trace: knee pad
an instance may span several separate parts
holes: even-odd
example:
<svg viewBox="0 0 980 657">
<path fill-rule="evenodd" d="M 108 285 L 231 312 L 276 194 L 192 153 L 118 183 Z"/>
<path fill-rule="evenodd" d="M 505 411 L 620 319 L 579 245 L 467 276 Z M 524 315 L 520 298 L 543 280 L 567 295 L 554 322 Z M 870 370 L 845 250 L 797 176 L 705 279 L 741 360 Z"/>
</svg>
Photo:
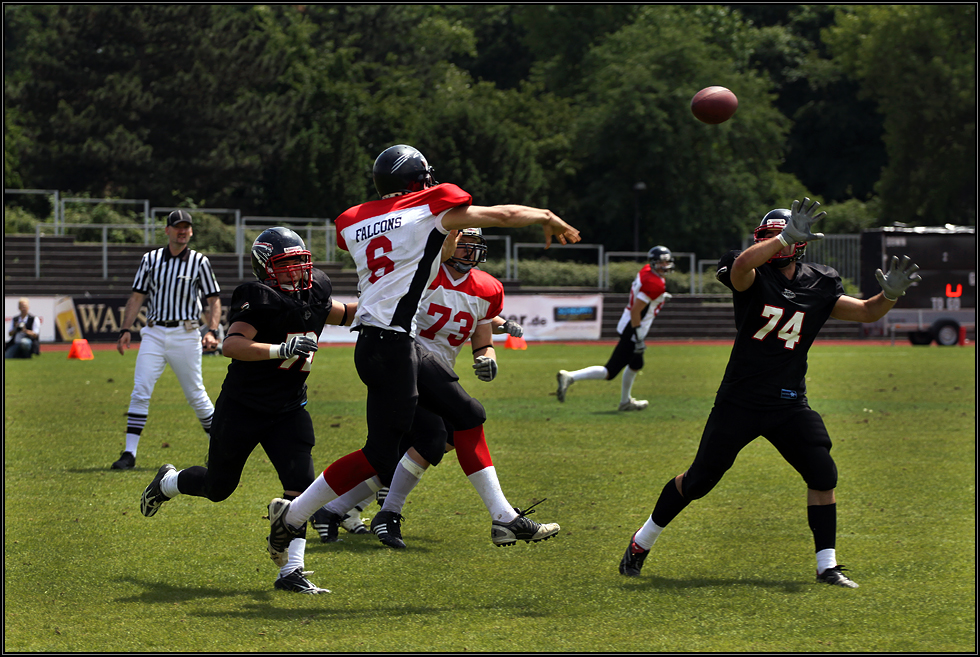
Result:
<svg viewBox="0 0 980 657">
<path fill-rule="evenodd" d="M 712 476 L 701 476 L 691 477 L 690 472 L 682 478 L 682 494 L 685 499 L 689 501 L 697 500 L 707 495 L 720 480 L 722 475 Z"/>
<path fill-rule="evenodd" d="M 822 459 L 818 462 L 814 464 L 814 466 L 804 479 L 808 487 L 813 490 L 824 491 L 835 489 L 837 485 L 838 477 L 838 473 L 836 465 L 828 453 L 826 459 Z"/>
</svg>

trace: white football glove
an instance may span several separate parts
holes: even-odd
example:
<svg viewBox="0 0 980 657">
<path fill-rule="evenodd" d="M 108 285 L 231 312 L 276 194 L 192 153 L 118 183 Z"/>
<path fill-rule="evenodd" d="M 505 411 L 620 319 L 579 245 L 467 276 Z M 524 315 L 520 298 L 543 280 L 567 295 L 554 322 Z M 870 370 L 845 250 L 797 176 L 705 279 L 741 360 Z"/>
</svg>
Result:
<svg viewBox="0 0 980 657">
<path fill-rule="evenodd" d="M 318 351 L 318 346 L 316 341 L 304 335 L 291 337 L 287 342 L 278 344 L 278 359 L 288 359 L 298 355 L 307 356 L 311 353 Z"/>
<path fill-rule="evenodd" d="M 493 380 L 497 374 L 497 364 L 495 360 L 487 356 L 478 356 L 473 366 L 476 375 L 480 380 L 488 382 Z"/>
<path fill-rule="evenodd" d="M 645 335 L 641 335 L 634 333 L 632 338 L 634 342 L 634 354 L 641 354 L 645 351 L 646 347 L 645 342 Z"/>
<path fill-rule="evenodd" d="M 507 320 L 501 327 L 502 331 L 516 338 L 521 338 L 524 332 L 522 326 L 513 320 Z"/>
<path fill-rule="evenodd" d="M 826 212 L 813 215 L 821 204 L 806 197 L 802 202 L 794 200 L 791 206 L 791 215 L 779 236 L 784 245 L 795 243 L 819 240 L 824 238 L 824 234 L 811 232 L 811 225 L 825 216 Z"/>
<path fill-rule="evenodd" d="M 901 296 L 905 295 L 907 289 L 915 282 L 920 282 L 922 277 L 915 273 L 920 268 L 912 262 L 910 256 L 903 256 L 900 264 L 897 256 L 892 256 L 888 264 L 887 272 L 883 273 L 880 268 L 876 270 L 875 275 L 882 289 L 884 297 L 890 301 L 895 301 Z"/>
</svg>

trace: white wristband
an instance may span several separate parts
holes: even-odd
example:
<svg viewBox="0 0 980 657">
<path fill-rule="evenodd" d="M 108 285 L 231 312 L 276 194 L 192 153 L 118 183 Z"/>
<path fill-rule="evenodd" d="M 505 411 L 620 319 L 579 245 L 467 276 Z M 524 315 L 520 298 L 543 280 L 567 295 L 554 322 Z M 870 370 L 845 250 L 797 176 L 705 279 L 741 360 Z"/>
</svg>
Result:
<svg viewBox="0 0 980 657">
<path fill-rule="evenodd" d="M 784 247 L 789 245 L 789 244 L 783 234 L 781 233 L 776 236 L 776 238 Z"/>
<path fill-rule="evenodd" d="M 280 350 L 282 343 L 278 344 L 270 344 L 269 353 L 269 357 L 271 360 L 280 359 Z"/>
</svg>

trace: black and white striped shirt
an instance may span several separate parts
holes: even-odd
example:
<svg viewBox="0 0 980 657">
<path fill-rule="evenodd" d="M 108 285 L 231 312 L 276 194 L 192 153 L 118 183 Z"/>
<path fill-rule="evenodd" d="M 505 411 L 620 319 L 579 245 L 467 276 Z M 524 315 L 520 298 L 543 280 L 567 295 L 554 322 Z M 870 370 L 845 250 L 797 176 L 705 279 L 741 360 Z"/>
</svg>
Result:
<svg viewBox="0 0 980 657">
<path fill-rule="evenodd" d="M 170 321 L 199 320 L 202 310 L 201 297 L 212 297 L 221 292 L 207 257 L 186 247 L 178 256 L 172 256 L 168 246 L 144 254 L 134 280 L 133 291 L 147 295 L 147 320 Z"/>
</svg>

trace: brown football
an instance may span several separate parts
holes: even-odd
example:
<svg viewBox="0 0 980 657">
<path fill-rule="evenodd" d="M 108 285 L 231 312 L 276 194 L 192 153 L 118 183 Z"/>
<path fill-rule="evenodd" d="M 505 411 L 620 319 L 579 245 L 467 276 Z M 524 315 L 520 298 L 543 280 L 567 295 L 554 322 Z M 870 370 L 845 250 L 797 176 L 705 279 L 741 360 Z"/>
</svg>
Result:
<svg viewBox="0 0 980 657">
<path fill-rule="evenodd" d="M 725 87 L 717 86 L 711 86 L 699 91 L 691 100 L 691 111 L 698 120 L 708 124 L 720 124 L 731 118 L 736 112 L 738 105 L 738 100 L 734 93 Z"/>
</svg>

